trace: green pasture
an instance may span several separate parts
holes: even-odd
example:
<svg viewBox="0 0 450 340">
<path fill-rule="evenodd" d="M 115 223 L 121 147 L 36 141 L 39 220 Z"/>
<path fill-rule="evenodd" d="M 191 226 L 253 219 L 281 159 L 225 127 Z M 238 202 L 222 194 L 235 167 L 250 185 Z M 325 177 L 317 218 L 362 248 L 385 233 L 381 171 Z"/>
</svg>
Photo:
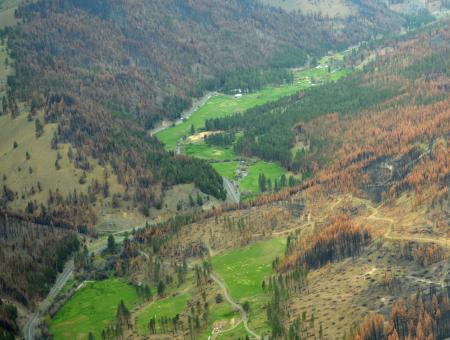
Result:
<svg viewBox="0 0 450 340">
<path fill-rule="evenodd" d="M 261 161 L 258 161 L 248 167 L 248 174 L 240 183 L 241 190 L 244 192 L 257 193 L 259 192 L 259 184 L 258 180 L 259 178 L 259 174 L 263 173 L 267 179 L 271 179 L 272 185 L 274 187 L 275 179 L 279 180 L 282 175 L 286 174 L 286 170 L 278 164 Z"/>
<path fill-rule="evenodd" d="M 211 164 L 216 171 L 222 176 L 227 178 L 228 179 L 233 180 L 235 177 L 236 169 L 238 168 L 239 162 L 235 161 L 231 161 L 233 162 L 223 162 L 211 163 Z"/>
<path fill-rule="evenodd" d="M 231 161 L 236 159 L 236 154 L 235 154 L 232 146 L 226 147 L 217 146 L 211 145 L 211 146 L 202 141 L 195 143 L 191 143 L 183 145 L 183 154 L 202 159 L 214 161 Z"/>
<path fill-rule="evenodd" d="M 262 289 L 261 285 L 263 280 L 272 274 L 272 263 L 275 258 L 283 255 L 285 248 L 285 241 L 282 237 L 269 240 L 263 241 L 252 244 L 243 248 L 233 250 L 229 252 L 212 257 L 213 269 L 225 283 L 233 299 L 239 303 L 243 303 L 248 300 L 250 304 L 250 322 L 252 327 L 259 331 L 266 331 L 266 316 L 263 310 L 264 306 L 267 302 L 269 297 Z"/>
<path fill-rule="evenodd" d="M 159 319 L 162 317 L 167 317 L 172 318 L 179 314 L 183 312 L 186 307 L 187 303 L 191 297 L 191 294 L 187 293 L 182 293 L 177 295 L 167 297 L 153 302 L 148 305 L 139 311 L 136 316 L 138 330 L 140 334 L 149 334 L 149 322 L 151 318 L 155 317 L 157 321 L 157 329 L 158 331 L 160 326 Z"/>
<path fill-rule="evenodd" d="M 296 75 L 293 83 L 275 87 L 273 86 L 267 87 L 257 92 L 245 95 L 239 99 L 223 94 L 216 95 L 210 99 L 190 117 L 183 123 L 169 128 L 158 133 L 156 136 L 165 145 L 167 150 L 174 150 L 176 146 L 177 141 L 184 136 L 188 136 L 192 124 L 196 129 L 203 128 L 206 120 L 212 118 L 218 118 L 234 114 L 271 101 L 274 101 L 282 97 L 291 95 L 298 91 L 307 88 L 309 84 Z"/>
<path fill-rule="evenodd" d="M 87 339 L 89 332 L 92 332 L 96 338 L 100 339 L 101 331 L 115 318 L 118 304 L 122 300 L 129 309 L 139 303 L 140 299 L 136 293 L 135 288 L 123 280 L 115 278 L 102 281 L 88 282 L 69 299 L 57 313 L 50 323 L 50 331 L 54 339 Z"/>
<path fill-rule="evenodd" d="M 197 338 L 207 340 L 209 336 L 211 336 L 213 329 L 217 322 L 220 322 L 226 324 L 224 330 L 228 329 L 233 327 L 229 325 L 231 320 L 234 319 L 234 322 L 237 323 L 241 320 L 241 318 L 238 312 L 234 311 L 229 303 L 224 301 L 219 304 L 215 304 L 210 307 L 210 312 L 208 322 L 208 326 L 206 330 L 200 334 Z"/>
</svg>

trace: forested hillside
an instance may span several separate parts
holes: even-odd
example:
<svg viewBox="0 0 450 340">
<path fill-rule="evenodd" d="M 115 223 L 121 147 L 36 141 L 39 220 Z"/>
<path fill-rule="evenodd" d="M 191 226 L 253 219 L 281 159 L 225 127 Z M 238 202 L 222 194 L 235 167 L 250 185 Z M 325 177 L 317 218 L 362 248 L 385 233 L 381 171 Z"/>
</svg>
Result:
<svg viewBox="0 0 450 340">
<path fill-rule="evenodd" d="M 448 21 L 431 23 L 434 18 L 428 11 L 392 12 L 403 1 L 187 0 L 40 0 L 23 2 L 0 34 L 0 161 L 0 337 L 22 336 L 33 339 L 51 333 L 58 338 L 217 338 L 325 339 L 332 338 L 367 340 L 449 337 L 448 261 L 450 161 L 450 33 Z M 222 148 L 222 165 L 231 175 L 222 177 L 212 161 L 183 155 L 180 144 L 198 138 L 203 146 Z M 168 126 L 190 128 L 189 135 L 181 128 L 173 133 L 171 152 L 154 136 Z M 226 178 L 255 178 L 256 194 L 242 197 L 237 184 Z M 312 5 L 331 4 L 335 15 L 301 9 Z M 41 302 L 70 258 L 70 262 L 41 309 Z M 250 159 L 255 173 L 269 167 L 271 174 L 250 174 Z M 231 108 L 217 114 L 226 100 Z M 428 296 L 420 294 L 430 285 Z M 194 123 L 194 112 L 202 115 Z"/>
<path fill-rule="evenodd" d="M 148 334 L 201 336 L 215 320 L 210 321 L 209 306 L 213 303 L 205 292 L 224 281 L 229 293 L 246 312 L 241 314 L 248 327 L 235 332 L 241 336 L 249 334 L 280 339 L 316 338 L 373 339 L 444 339 L 449 336 L 449 267 L 448 260 L 450 161 L 449 154 L 450 118 L 448 58 L 450 36 L 448 22 L 402 38 L 383 41 L 383 47 L 373 47 L 374 57 L 364 70 L 336 83 L 310 89 L 289 98 L 253 109 L 235 117 L 209 121 L 209 128 L 223 131 L 221 138 L 243 138 L 250 151 L 268 149 L 251 149 L 267 138 L 282 151 L 284 146 L 289 153 L 295 144 L 303 145 L 300 169 L 311 167 L 311 178 L 300 185 L 283 189 L 242 204 L 221 209 L 178 224 L 171 236 L 161 241 L 156 230 L 151 227 L 139 232 L 135 247 L 150 252 L 152 258 L 167 257 L 177 259 L 179 264 L 197 260 L 203 263 L 195 269 L 197 291 L 193 296 L 208 302 L 198 308 L 180 307 L 171 309 L 167 315 L 178 315 L 171 328 L 163 318 L 151 321 L 156 327 L 142 330 L 131 327 L 127 335 Z M 274 243 L 264 249 L 264 242 L 274 242 L 287 235 L 284 254 L 268 263 L 261 255 L 275 252 Z M 172 298 L 166 297 L 144 308 L 155 311 L 157 304 Z M 227 328 L 218 326 L 218 333 L 227 337 Z M 260 274 L 264 266 L 272 266 L 264 275 Z M 256 249 L 251 256 L 237 255 Z M 223 322 L 226 317 L 213 315 Z M 130 275 L 139 276 L 137 270 Z"/>
<path fill-rule="evenodd" d="M 319 55 L 331 49 L 339 49 L 382 32 L 398 29 L 403 21 L 393 15 L 379 16 L 376 11 L 363 13 L 344 23 L 337 21 L 291 14 L 263 6 L 252 0 L 224 2 L 218 1 L 155 1 L 147 2 L 125 1 L 106 1 L 44 0 L 20 7 L 18 14 L 24 22 L 22 28 L 12 35 L 10 43 L 16 61 L 17 77 L 14 87 L 19 98 L 29 101 L 33 98 L 39 103 L 46 94 L 41 88 L 79 98 L 84 102 L 95 102 L 95 107 L 102 108 L 117 116 L 137 119 L 142 122 L 158 115 L 162 117 L 174 117 L 190 103 L 187 95 L 200 82 L 213 78 L 224 71 L 243 70 L 260 66 L 288 66 L 303 65 L 307 55 Z M 39 78 L 39 83 L 30 81 Z"/>
<path fill-rule="evenodd" d="M 283 68 L 302 65 L 329 50 L 342 48 L 380 33 L 399 30 L 404 20 L 394 15 L 379 16 L 367 12 L 345 21 L 285 12 L 252 0 L 240 1 L 119 1 L 44 0 L 22 4 L 16 12 L 20 25 L 3 29 L 2 34 L 16 73 L 8 77 L 6 94 L 2 101 L 2 113 L 14 118 L 21 114 L 28 114 L 28 122 L 36 121 L 36 139 L 48 130 L 45 126 L 52 124 L 51 148 L 57 151 L 56 170 L 61 169 L 62 145 L 72 145 L 74 158 L 73 167 L 84 172 L 82 181 L 94 176 L 87 190 L 80 190 L 84 196 L 75 205 L 84 205 L 111 196 L 111 206 L 119 206 L 121 201 L 133 200 L 146 215 L 149 207 L 160 209 L 163 205 L 165 190 L 176 184 L 193 183 L 206 194 L 224 200 L 225 194 L 220 176 L 205 162 L 181 157 L 174 158 L 163 150 L 162 146 L 146 133 L 162 119 L 178 117 L 183 109 L 191 105 L 192 96 L 199 96 L 206 90 L 230 90 L 237 88 L 253 91 L 268 83 L 286 81 L 292 76 Z M 59 219 L 83 228 L 97 223 L 95 217 L 74 222 L 77 213 L 69 207 L 74 200 L 67 196 L 57 200 L 57 208 L 50 200 L 43 211 L 40 200 L 33 200 L 33 195 L 22 195 L 22 200 L 30 196 L 29 211 L 34 215 L 42 215 L 46 220 Z M 110 167 L 121 188 L 110 194 L 108 181 L 89 174 L 93 172 L 92 158 L 102 167 Z M 2 204 L 6 206 L 26 188 L 11 188 L 5 176 Z M 47 191 L 49 186 L 38 190 Z"/>
<path fill-rule="evenodd" d="M 448 76 L 449 60 L 448 29 L 442 29 L 428 40 L 426 33 L 417 39 L 413 49 L 404 42 L 392 41 L 391 45 L 395 52 L 389 52 L 388 57 L 384 57 L 389 49 L 379 50 L 377 60 L 343 80 L 307 90 L 293 96 L 252 109 L 240 115 L 206 121 L 206 129 L 235 132 L 243 130 L 243 136 L 238 138 L 234 146 L 235 151 L 243 155 L 257 156 L 263 159 L 279 161 L 285 167 L 308 175 L 336 161 L 338 154 L 347 159 L 336 163 L 335 170 L 349 175 L 348 166 L 361 162 L 366 164 L 361 166 L 365 171 L 365 176 L 370 176 L 373 165 L 377 160 L 386 161 L 387 156 L 395 163 L 394 158 L 402 155 L 410 159 L 424 153 L 430 153 L 435 147 L 440 148 L 440 139 L 436 136 L 431 139 L 425 135 L 434 132 L 439 136 L 444 137 L 448 122 L 447 102 L 448 86 L 445 80 Z M 386 133 L 381 137 L 381 123 L 389 127 L 390 134 Z M 395 123 L 388 119 L 394 110 L 397 112 Z M 396 140 L 396 134 L 401 132 L 403 140 Z M 367 135 L 367 129 L 375 129 L 371 136 Z M 364 149 L 360 143 L 361 139 L 365 141 Z M 382 143 L 390 143 L 387 149 Z"/>
</svg>

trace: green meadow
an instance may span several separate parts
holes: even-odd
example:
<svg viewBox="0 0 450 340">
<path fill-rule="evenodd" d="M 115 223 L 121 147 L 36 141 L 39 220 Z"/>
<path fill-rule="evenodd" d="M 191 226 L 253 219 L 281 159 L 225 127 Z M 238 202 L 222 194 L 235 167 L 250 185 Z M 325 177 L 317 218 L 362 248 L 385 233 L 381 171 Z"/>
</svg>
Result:
<svg viewBox="0 0 450 340">
<path fill-rule="evenodd" d="M 156 137 L 165 145 L 167 150 L 175 150 L 176 144 L 183 136 L 188 136 L 192 124 L 196 129 L 203 128 L 206 120 L 212 118 L 218 118 L 234 114 L 271 101 L 274 101 L 282 97 L 291 95 L 311 85 L 296 73 L 292 84 L 288 84 L 280 86 L 269 86 L 257 92 L 244 95 L 242 98 L 236 99 L 232 96 L 221 94 L 214 96 L 210 99 L 199 109 L 185 121 L 181 124 L 171 127 L 156 134 Z"/>
<path fill-rule="evenodd" d="M 239 162 L 235 161 L 230 161 L 232 162 L 226 162 L 210 163 L 213 167 L 220 175 L 229 179 L 232 180 L 235 178 L 236 170 L 238 168 Z"/>
<path fill-rule="evenodd" d="M 179 314 L 183 312 L 186 307 L 187 303 L 191 297 L 191 294 L 187 293 L 183 293 L 173 296 L 169 296 L 163 299 L 157 300 L 154 302 L 149 304 L 139 311 L 136 316 L 138 330 L 140 334 L 149 334 L 149 329 L 148 325 L 151 318 L 155 317 L 158 322 L 161 317 L 167 317 L 172 318 Z M 157 322 L 157 331 L 160 331 L 160 324 L 161 323 Z"/>
<path fill-rule="evenodd" d="M 229 252 L 212 257 L 213 268 L 223 281 L 229 290 L 230 294 L 235 301 L 241 304 L 248 300 L 250 304 L 250 324 L 256 331 L 263 332 L 267 330 L 266 317 L 262 310 L 269 297 L 262 289 L 262 281 L 271 275 L 272 271 L 272 263 L 276 258 L 283 255 L 285 248 L 285 239 L 281 238 L 270 239 L 252 244 L 243 248 L 233 250 Z"/>
<path fill-rule="evenodd" d="M 236 159 L 236 154 L 235 154 L 232 146 L 228 147 L 212 146 L 207 145 L 205 142 L 202 141 L 200 142 L 185 144 L 183 147 L 183 154 L 203 159 L 214 161 L 230 161 Z"/>
<path fill-rule="evenodd" d="M 189 136 L 192 124 L 197 131 L 203 128 L 206 120 L 212 118 L 217 118 L 235 114 L 280 98 L 291 95 L 301 90 L 329 81 L 335 81 L 347 75 L 350 71 L 346 69 L 329 71 L 327 64 L 332 60 L 341 60 L 345 57 L 341 52 L 331 56 L 323 57 L 317 67 L 304 70 L 298 69 L 294 71 L 294 83 L 277 86 L 269 86 L 257 92 L 245 95 L 239 99 L 223 94 L 219 94 L 212 97 L 200 108 L 191 115 L 187 120 L 180 124 L 159 132 L 156 136 L 165 146 L 169 150 L 175 150 L 177 142 Z M 211 161 L 213 166 L 219 174 L 229 179 L 234 179 L 238 163 L 239 156 L 235 154 L 232 147 L 209 146 L 201 139 L 200 141 L 185 141 L 182 146 L 181 152 L 186 155 Z M 260 173 L 271 179 L 272 185 L 287 171 L 277 164 L 259 161 L 248 166 L 248 177 L 240 181 L 241 190 L 245 197 L 250 197 L 259 193 L 258 177 Z"/>
<path fill-rule="evenodd" d="M 258 193 L 259 191 L 259 184 L 258 180 L 261 173 L 265 175 L 266 179 L 270 179 L 273 187 L 275 180 L 279 180 L 282 175 L 286 174 L 286 170 L 278 164 L 261 161 L 259 161 L 248 166 L 248 174 L 240 183 L 241 188 L 243 192 Z"/>
<path fill-rule="evenodd" d="M 233 327 L 229 325 L 232 319 L 237 324 L 241 319 L 239 313 L 233 310 L 231 306 L 228 302 L 224 301 L 219 304 L 216 304 L 210 307 L 210 312 L 208 322 L 208 326 L 206 330 L 199 334 L 198 338 L 207 340 L 209 336 L 211 336 L 214 327 L 216 322 L 220 322 L 228 325 L 224 329 L 225 331 L 228 327 L 231 328 Z M 243 334 L 245 337 L 246 331 L 245 333 L 245 329 Z"/>
<path fill-rule="evenodd" d="M 102 281 L 88 282 L 69 299 L 57 313 L 50 323 L 50 331 L 54 339 L 87 339 L 89 332 L 92 332 L 96 339 L 100 339 L 102 330 L 115 318 L 118 304 L 122 300 L 129 309 L 138 304 L 141 300 L 138 296 L 134 287 L 123 280 L 115 278 Z"/>
</svg>

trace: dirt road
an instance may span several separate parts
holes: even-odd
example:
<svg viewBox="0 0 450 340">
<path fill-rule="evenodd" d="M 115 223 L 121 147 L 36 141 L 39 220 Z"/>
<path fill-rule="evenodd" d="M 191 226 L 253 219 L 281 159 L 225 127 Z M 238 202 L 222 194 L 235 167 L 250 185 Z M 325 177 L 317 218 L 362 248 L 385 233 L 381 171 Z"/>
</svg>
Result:
<svg viewBox="0 0 450 340">
<path fill-rule="evenodd" d="M 244 326 L 246 330 L 252 337 L 257 339 L 261 339 L 261 337 L 257 334 L 249 327 L 248 322 L 248 315 L 247 313 L 242 306 L 235 302 L 229 294 L 229 293 L 225 285 L 216 275 L 217 274 L 210 274 L 210 277 L 218 284 L 222 291 L 224 296 L 228 303 L 230 303 L 232 307 L 239 311 L 244 324 Z"/>
</svg>

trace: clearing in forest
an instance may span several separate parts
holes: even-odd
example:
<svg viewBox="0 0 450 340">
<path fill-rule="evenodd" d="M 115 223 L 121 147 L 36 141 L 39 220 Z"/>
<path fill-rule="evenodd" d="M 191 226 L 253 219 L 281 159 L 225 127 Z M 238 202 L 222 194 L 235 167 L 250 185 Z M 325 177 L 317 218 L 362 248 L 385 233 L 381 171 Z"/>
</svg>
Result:
<svg viewBox="0 0 450 340">
<path fill-rule="evenodd" d="M 262 288 L 262 283 L 263 279 L 267 279 L 272 273 L 272 263 L 277 257 L 281 257 L 285 250 L 285 238 L 276 238 L 258 242 L 245 247 L 227 252 L 223 254 L 217 255 L 212 258 L 213 269 L 223 281 L 228 289 L 231 296 L 236 303 L 242 304 L 248 301 L 250 306 L 249 318 L 251 327 L 256 331 L 260 333 L 268 331 L 266 321 L 266 316 L 262 309 L 270 297 Z"/>
<path fill-rule="evenodd" d="M 115 278 L 111 278 L 103 281 L 92 282 L 88 282 L 73 295 L 62 307 L 51 321 L 50 326 L 50 331 L 55 339 L 87 339 L 89 332 L 92 332 L 95 338 L 101 338 L 101 332 L 109 323 L 115 319 L 118 304 L 123 300 L 126 306 L 130 309 L 141 301 L 136 292 L 135 288 L 123 280 Z"/>
</svg>

